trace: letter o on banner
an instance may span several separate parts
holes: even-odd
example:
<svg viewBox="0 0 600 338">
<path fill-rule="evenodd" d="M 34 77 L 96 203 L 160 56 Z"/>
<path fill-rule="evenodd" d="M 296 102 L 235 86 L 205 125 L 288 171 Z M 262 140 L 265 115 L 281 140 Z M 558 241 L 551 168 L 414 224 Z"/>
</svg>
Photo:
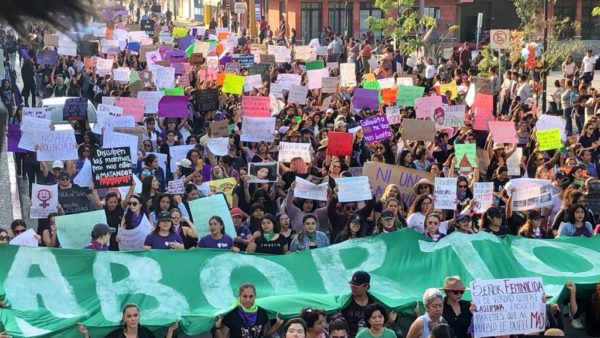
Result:
<svg viewBox="0 0 600 338">
<path fill-rule="evenodd" d="M 568 243 L 555 241 L 541 241 L 533 239 L 515 239 L 511 244 L 514 255 L 518 263 L 528 270 L 542 275 L 556 277 L 577 278 L 600 277 L 600 253 L 590 249 Z M 592 266 L 590 269 L 584 272 L 577 273 L 569 271 L 559 271 L 549 266 L 537 257 L 535 253 L 535 249 L 545 247 L 570 252 L 580 257 Z"/>
</svg>

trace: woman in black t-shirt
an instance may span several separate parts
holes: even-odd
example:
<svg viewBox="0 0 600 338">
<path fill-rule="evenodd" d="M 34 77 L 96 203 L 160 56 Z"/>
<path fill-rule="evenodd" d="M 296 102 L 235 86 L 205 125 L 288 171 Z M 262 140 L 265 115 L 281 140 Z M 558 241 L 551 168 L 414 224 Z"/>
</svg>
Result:
<svg viewBox="0 0 600 338">
<path fill-rule="evenodd" d="M 279 233 L 280 229 L 276 218 L 270 214 L 266 214 L 261 221 L 261 231 L 256 231 L 253 235 L 250 243 L 249 243 L 246 251 L 249 253 L 255 252 L 259 253 L 278 254 L 285 254 L 288 250 L 287 238 Z"/>
<path fill-rule="evenodd" d="M 257 338 L 268 337 L 276 332 L 283 322 L 277 315 L 275 324 L 271 326 L 268 316 L 265 310 L 255 304 L 256 294 L 256 290 L 253 284 L 247 283 L 240 286 L 238 297 L 237 306 L 222 317 L 218 315 L 215 325 L 215 338 Z"/>
</svg>

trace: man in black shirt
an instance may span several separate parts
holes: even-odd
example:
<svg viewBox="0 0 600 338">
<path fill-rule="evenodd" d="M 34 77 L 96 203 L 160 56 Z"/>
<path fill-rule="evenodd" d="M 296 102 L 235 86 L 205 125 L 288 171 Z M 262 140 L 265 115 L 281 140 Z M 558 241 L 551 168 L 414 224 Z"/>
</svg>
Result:
<svg viewBox="0 0 600 338">
<path fill-rule="evenodd" d="M 352 294 L 349 304 L 342 310 L 342 314 L 348 323 L 349 327 L 348 337 L 351 338 L 355 337 L 359 330 L 367 326 L 364 320 L 364 312 L 367 306 L 375 302 L 369 295 L 367 292 L 370 286 L 370 274 L 364 271 L 358 271 L 353 274 L 352 278 L 349 282 Z"/>
</svg>

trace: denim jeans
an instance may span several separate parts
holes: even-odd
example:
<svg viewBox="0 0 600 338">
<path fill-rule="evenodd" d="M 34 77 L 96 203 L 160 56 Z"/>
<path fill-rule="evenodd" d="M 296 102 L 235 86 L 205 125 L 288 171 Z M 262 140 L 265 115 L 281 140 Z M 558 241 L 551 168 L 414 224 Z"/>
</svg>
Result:
<svg viewBox="0 0 600 338">
<path fill-rule="evenodd" d="M 566 122 L 566 126 L 565 128 L 567 132 L 569 135 L 573 134 L 572 125 L 572 108 L 570 107 L 564 109 L 563 116 L 565 118 Z"/>
<path fill-rule="evenodd" d="M 585 115 L 583 114 L 577 114 L 576 112 L 575 116 L 575 120 L 577 128 L 577 132 L 579 135 L 582 131 L 585 119 Z"/>
</svg>

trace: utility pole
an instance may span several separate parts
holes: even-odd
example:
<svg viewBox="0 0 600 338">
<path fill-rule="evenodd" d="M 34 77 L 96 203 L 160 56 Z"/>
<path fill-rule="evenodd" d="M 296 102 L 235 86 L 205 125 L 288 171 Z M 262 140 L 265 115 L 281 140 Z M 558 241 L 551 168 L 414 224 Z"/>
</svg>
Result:
<svg viewBox="0 0 600 338">
<path fill-rule="evenodd" d="M 542 74 L 542 114 L 546 114 L 547 102 L 547 78 L 548 72 L 546 68 L 547 65 L 544 59 L 542 66 L 543 71 Z M 548 0 L 544 0 L 544 29 L 543 44 L 543 48 L 544 58 L 545 58 L 547 50 L 548 26 L 547 21 L 548 23 L 548 3 L 547 5 Z"/>
<path fill-rule="evenodd" d="M 257 36 L 255 6 L 255 0 L 249 0 L 249 6 L 248 10 L 249 20 L 248 19 L 249 25 L 249 34 L 252 38 Z"/>
</svg>

